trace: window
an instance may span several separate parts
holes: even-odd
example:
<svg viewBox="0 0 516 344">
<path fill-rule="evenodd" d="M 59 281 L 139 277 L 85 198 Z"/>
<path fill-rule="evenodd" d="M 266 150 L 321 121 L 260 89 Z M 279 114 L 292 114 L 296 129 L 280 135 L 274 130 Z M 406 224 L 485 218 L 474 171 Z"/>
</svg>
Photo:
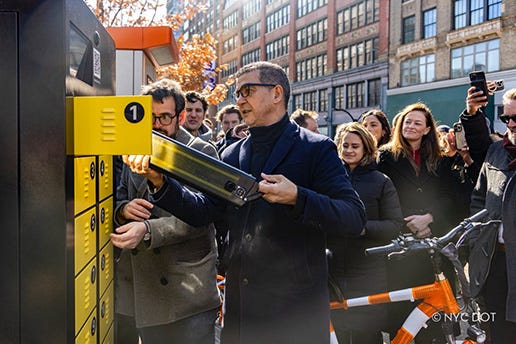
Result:
<svg viewBox="0 0 516 344">
<path fill-rule="evenodd" d="M 296 62 L 297 81 L 300 81 L 310 79 L 317 77 L 323 76 L 327 74 L 327 57 L 326 53 L 321 55 L 310 58 L 308 58 L 302 61 Z"/>
<path fill-rule="evenodd" d="M 242 30 L 242 44 L 246 44 L 260 37 L 260 22 L 257 22 L 247 27 Z"/>
<path fill-rule="evenodd" d="M 430 82 L 434 80 L 435 76 L 435 54 L 430 54 L 406 60 L 401 62 L 401 85 L 404 86 L 412 85 Z"/>
<path fill-rule="evenodd" d="M 238 42 L 237 35 L 233 35 L 235 36 L 231 37 L 223 42 L 223 54 L 226 54 L 235 49 L 238 44 Z"/>
<path fill-rule="evenodd" d="M 437 20 L 436 15 L 436 8 L 433 8 L 423 12 L 423 38 L 428 38 L 436 35 L 436 24 Z"/>
<path fill-rule="evenodd" d="M 237 71 L 237 60 L 235 59 L 230 61 L 227 64 L 227 68 L 226 70 L 222 70 L 222 77 L 225 78 L 230 76 L 236 73 Z"/>
<path fill-rule="evenodd" d="M 379 21 L 379 12 L 380 0 L 365 0 L 346 8 L 345 8 L 337 13 L 337 34 L 339 35 L 345 32 Z"/>
<path fill-rule="evenodd" d="M 359 83 L 354 83 L 346 85 L 347 93 L 347 104 L 346 108 L 351 109 L 351 108 L 355 108 L 364 107 L 364 82 L 357 82 Z"/>
<path fill-rule="evenodd" d="M 408 16 L 410 17 L 403 18 L 403 32 L 402 43 L 404 44 L 412 42 L 415 40 L 415 16 Z"/>
<path fill-rule="evenodd" d="M 223 19 L 223 28 L 225 29 L 229 29 L 235 27 L 237 24 L 237 17 L 238 11 L 234 11 Z"/>
<path fill-rule="evenodd" d="M 481 23 L 485 21 L 500 17 L 501 13 L 502 0 L 455 0 L 454 5 L 454 27 L 457 29 L 464 27 Z"/>
<path fill-rule="evenodd" d="M 368 100 L 367 105 L 370 106 L 377 106 L 381 104 L 381 79 L 377 78 L 379 79 L 373 79 L 368 81 Z"/>
<path fill-rule="evenodd" d="M 276 58 L 280 56 L 288 54 L 289 46 L 289 36 L 284 36 L 266 45 L 266 60 L 271 60 Z"/>
<path fill-rule="evenodd" d="M 337 109 L 341 109 L 345 107 L 344 100 L 344 86 L 337 86 L 339 87 L 334 87 L 333 92 L 334 90 L 334 108 Z"/>
<path fill-rule="evenodd" d="M 298 18 L 303 16 L 317 9 L 326 5 L 327 5 L 328 1 L 329 0 L 297 0 L 297 16 Z"/>
<path fill-rule="evenodd" d="M 488 41 L 475 44 L 454 49 L 451 52 L 451 56 L 452 78 L 464 77 L 474 70 L 481 70 L 488 72 L 499 71 L 499 65 L 500 56 L 499 47 L 499 39 Z"/>
<path fill-rule="evenodd" d="M 303 96 L 303 109 L 305 110 L 312 111 L 316 111 L 317 105 L 317 91 L 311 91 L 313 92 L 304 93 Z"/>
<path fill-rule="evenodd" d="M 373 39 L 361 42 L 348 46 L 338 49 L 336 53 L 337 71 L 342 71 L 361 66 L 374 63 L 376 62 L 377 56 L 376 52 L 378 48 L 378 37 Z"/>
<path fill-rule="evenodd" d="M 294 95 L 293 98 L 294 109 L 301 109 L 303 105 L 303 95 L 301 94 L 296 94 L 298 95 Z"/>
<path fill-rule="evenodd" d="M 327 112 L 328 110 L 328 96 L 327 89 L 323 89 L 318 91 L 319 93 L 319 106 L 318 111 L 321 112 Z"/>
<path fill-rule="evenodd" d="M 270 14 L 266 17 L 266 31 L 267 33 L 272 31 L 280 27 L 289 23 L 290 11 L 290 5 L 288 4 Z"/>
<path fill-rule="evenodd" d="M 326 41 L 327 35 L 327 18 L 319 21 L 302 28 L 296 32 L 297 41 L 296 44 L 296 49 L 303 49 L 307 47 L 321 42 Z"/>
<path fill-rule="evenodd" d="M 253 50 L 248 52 L 244 54 L 242 54 L 242 66 L 244 66 L 250 63 L 255 62 L 260 60 L 261 50 L 260 48 Z"/>
<path fill-rule="evenodd" d="M 248 0 L 244 3 L 243 8 L 243 19 L 247 19 L 249 17 L 253 15 L 260 10 L 261 6 L 261 0 Z"/>
</svg>

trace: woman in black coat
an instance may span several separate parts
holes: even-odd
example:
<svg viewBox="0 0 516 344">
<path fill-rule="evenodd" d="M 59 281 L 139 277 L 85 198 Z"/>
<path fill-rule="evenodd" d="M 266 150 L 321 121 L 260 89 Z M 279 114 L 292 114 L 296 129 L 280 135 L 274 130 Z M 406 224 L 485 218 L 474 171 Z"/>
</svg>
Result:
<svg viewBox="0 0 516 344">
<path fill-rule="evenodd" d="M 360 236 L 347 238 L 332 236 L 328 236 L 328 247 L 332 254 L 329 265 L 331 277 L 337 285 L 345 298 L 352 298 L 387 291 L 387 281 L 386 262 L 385 257 L 371 256 L 364 256 L 364 249 L 386 244 L 398 234 L 403 223 L 401 210 L 397 194 L 393 184 L 387 176 L 377 170 L 375 161 L 376 155 L 376 140 L 366 128 L 357 123 L 350 123 L 339 126 L 335 139 L 338 148 L 339 156 L 344 162 L 350 175 L 353 187 L 359 195 L 365 206 L 367 217 L 367 222 Z M 380 331 L 386 329 L 387 319 L 387 308 L 383 305 L 376 305 L 343 310 L 332 310 L 331 318 L 340 344 L 352 342 L 357 343 L 381 343 L 381 335 Z"/>
<path fill-rule="evenodd" d="M 450 225 L 446 220 L 445 211 L 451 207 L 451 182 L 448 163 L 444 163 L 434 119 L 429 108 L 420 102 L 406 106 L 400 113 L 398 124 L 395 128 L 391 142 L 381 148 L 378 158 L 378 169 L 389 176 L 394 184 L 398 193 L 403 215 L 406 222 L 402 232 L 411 233 L 420 238 L 439 236 L 447 232 Z M 390 261 L 388 265 L 389 279 L 389 290 L 395 290 L 434 282 L 434 276 L 430 258 L 426 252 L 421 252 L 405 259 Z M 404 319 L 415 305 L 410 303 L 391 304 L 389 318 L 391 322 L 391 336 L 395 329 L 401 326 Z M 423 342 L 418 338 L 420 343 L 428 343 L 423 338 Z M 426 335 L 422 332 L 421 337 Z"/>
</svg>

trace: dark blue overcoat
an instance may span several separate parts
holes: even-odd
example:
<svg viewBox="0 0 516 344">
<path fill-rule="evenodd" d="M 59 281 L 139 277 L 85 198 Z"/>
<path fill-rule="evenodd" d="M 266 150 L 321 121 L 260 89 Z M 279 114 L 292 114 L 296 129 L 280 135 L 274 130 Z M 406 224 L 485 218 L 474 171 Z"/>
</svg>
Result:
<svg viewBox="0 0 516 344">
<path fill-rule="evenodd" d="M 290 121 L 275 144 L 263 170 L 267 174 L 282 174 L 298 186 L 298 196 L 296 206 L 267 203 L 263 198 L 239 207 L 226 204 L 214 198 L 187 190 L 170 178 L 154 196 L 154 201 L 186 222 L 196 226 L 208 223 L 224 215 L 230 232 L 226 281 L 226 314 L 222 342 L 247 344 L 282 343 L 312 344 L 329 342 L 329 314 L 327 281 L 326 234 L 358 235 L 364 227 L 365 217 L 363 205 L 350 183 L 349 178 L 337 154 L 335 144 L 326 137 L 307 131 Z M 222 160 L 229 164 L 249 173 L 252 156 L 250 138 L 246 138 L 228 147 L 223 153 Z"/>
</svg>

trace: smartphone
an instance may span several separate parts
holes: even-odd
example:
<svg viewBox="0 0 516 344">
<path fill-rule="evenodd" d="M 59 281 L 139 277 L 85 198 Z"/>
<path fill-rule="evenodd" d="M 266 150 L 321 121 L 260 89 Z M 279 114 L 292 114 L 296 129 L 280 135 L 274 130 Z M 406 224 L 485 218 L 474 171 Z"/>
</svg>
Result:
<svg viewBox="0 0 516 344">
<path fill-rule="evenodd" d="M 485 96 L 489 96 L 489 94 L 486 81 L 485 73 L 482 71 L 476 71 L 469 73 L 470 82 L 471 86 L 475 87 L 475 92 L 477 92 L 481 90 Z"/>
<path fill-rule="evenodd" d="M 453 124 L 453 129 L 455 137 L 456 147 L 457 150 L 462 150 L 465 144 L 466 146 L 465 132 L 464 132 L 462 124 L 459 122 L 457 122 Z"/>
</svg>

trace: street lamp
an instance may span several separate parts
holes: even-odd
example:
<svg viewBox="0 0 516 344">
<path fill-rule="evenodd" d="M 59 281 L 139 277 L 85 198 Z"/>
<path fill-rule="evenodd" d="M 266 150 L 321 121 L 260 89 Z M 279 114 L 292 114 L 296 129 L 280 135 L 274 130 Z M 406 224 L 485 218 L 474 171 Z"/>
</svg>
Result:
<svg viewBox="0 0 516 344">
<path fill-rule="evenodd" d="M 331 106 L 328 113 L 329 114 L 324 117 L 328 125 L 328 137 L 333 138 L 334 133 L 333 132 L 334 114 L 332 114 L 336 111 L 341 111 L 345 113 L 350 117 L 353 122 L 358 122 L 359 119 L 354 118 L 353 116 L 348 110 L 340 108 L 331 108 Z"/>
</svg>

